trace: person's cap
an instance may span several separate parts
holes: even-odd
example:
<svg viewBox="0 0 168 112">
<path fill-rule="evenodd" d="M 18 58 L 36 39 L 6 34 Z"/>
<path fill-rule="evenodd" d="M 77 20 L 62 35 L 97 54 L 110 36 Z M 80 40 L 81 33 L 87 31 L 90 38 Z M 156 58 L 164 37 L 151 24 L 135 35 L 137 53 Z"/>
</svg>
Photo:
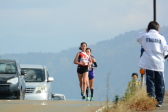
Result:
<svg viewBox="0 0 168 112">
<path fill-rule="evenodd" d="M 136 73 L 132 73 L 132 76 L 136 75 L 137 76 L 139 75 Z"/>
</svg>

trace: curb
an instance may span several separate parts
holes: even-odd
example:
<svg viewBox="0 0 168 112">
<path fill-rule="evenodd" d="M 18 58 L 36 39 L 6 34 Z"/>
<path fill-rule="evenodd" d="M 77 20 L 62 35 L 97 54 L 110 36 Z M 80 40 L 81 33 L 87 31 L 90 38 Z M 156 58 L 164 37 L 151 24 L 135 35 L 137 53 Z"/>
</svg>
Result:
<svg viewBox="0 0 168 112">
<path fill-rule="evenodd" d="M 107 105 L 109 106 L 104 106 L 94 112 L 102 112 L 107 109 L 113 106 L 111 105 Z"/>
</svg>

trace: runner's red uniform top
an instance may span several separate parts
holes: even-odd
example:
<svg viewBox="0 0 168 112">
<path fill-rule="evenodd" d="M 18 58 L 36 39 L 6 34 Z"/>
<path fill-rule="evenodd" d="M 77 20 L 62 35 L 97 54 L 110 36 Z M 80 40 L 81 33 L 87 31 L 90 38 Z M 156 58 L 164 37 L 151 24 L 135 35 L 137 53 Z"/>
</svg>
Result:
<svg viewBox="0 0 168 112">
<path fill-rule="evenodd" d="M 80 63 L 84 63 L 86 65 L 79 65 L 82 66 L 88 66 L 88 61 L 89 63 L 88 59 L 89 61 L 89 56 L 84 52 L 79 52 L 79 61 Z"/>
</svg>

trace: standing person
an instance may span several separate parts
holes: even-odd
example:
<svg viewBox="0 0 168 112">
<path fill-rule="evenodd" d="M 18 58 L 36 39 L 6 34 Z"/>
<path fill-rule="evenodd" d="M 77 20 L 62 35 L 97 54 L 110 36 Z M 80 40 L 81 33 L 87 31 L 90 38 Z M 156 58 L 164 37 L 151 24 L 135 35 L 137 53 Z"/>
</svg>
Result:
<svg viewBox="0 0 168 112">
<path fill-rule="evenodd" d="M 166 42 L 165 38 L 161 35 L 159 33 L 159 25 L 157 22 L 153 21 L 151 21 L 148 25 L 148 27 L 144 33 L 137 37 L 137 42 L 141 44 L 142 47 L 143 45 L 144 50 L 143 55 L 140 57 L 138 65 L 141 69 L 142 68 L 146 69 L 146 81 L 147 91 L 148 95 L 152 97 L 157 99 L 158 103 L 156 106 L 159 107 L 161 107 L 164 97 L 164 93 L 165 87 L 163 75 L 164 69 L 164 54 L 163 56 L 164 49 L 165 45 L 166 47 Z"/>
<path fill-rule="evenodd" d="M 136 73 L 132 73 L 131 78 L 132 76 L 132 81 L 129 81 L 127 89 L 125 93 L 125 95 L 124 99 L 126 99 L 126 100 L 131 97 L 131 96 L 135 94 L 135 91 L 136 93 L 139 88 L 140 84 L 140 82 L 138 80 L 138 74 Z"/>
<path fill-rule="evenodd" d="M 89 57 L 86 53 L 87 44 L 84 42 L 82 42 L 79 48 L 81 51 L 82 52 L 78 52 L 74 60 L 74 64 L 77 64 L 78 65 L 77 68 L 78 77 L 80 84 L 81 93 L 82 99 L 85 99 L 86 90 L 87 86 L 88 76 L 88 67 Z"/>
<path fill-rule="evenodd" d="M 136 79 L 138 79 L 138 74 L 136 73 L 132 73 L 131 78 L 132 76 L 132 81 L 129 82 L 128 87 L 135 86 L 136 87 L 140 86 L 140 82 Z"/>
<path fill-rule="evenodd" d="M 89 81 L 88 86 L 86 90 L 86 94 L 87 96 L 86 101 L 90 101 L 88 100 L 93 101 L 93 97 L 94 87 L 93 88 L 94 80 L 94 75 L 95 77 L 94 68 L 98 67 L 97 66 L 97 64 L 95 59 L 91 54 L 91 50 L 92 49 L 88 48 L 87 47 L 86 52 L 89 56 L 92 62 L 92 63 L 89 67 L 89 73 L 88 77 Z M 89 87 L 91 92 L 91 97 L 89 98 L 88 94 L 89 92 Z"/>
<path fill-rule="evenodd" d="M 129 89 L 131 94 L 134 94 L 136 92 L 140 85 L 140 82 L 138 80 L 138 74 L 136 73 L 132 73 L 131 78 L 132 76 L 132 82 L 131 80 L 128 84 L 128 89 Z"/>
</svg>

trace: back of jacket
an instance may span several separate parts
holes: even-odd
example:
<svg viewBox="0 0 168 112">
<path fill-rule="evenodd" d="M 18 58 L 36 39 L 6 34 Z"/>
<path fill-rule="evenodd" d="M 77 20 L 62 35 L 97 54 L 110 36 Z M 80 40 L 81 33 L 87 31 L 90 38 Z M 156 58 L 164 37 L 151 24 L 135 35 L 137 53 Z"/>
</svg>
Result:
<svg viewBox="0 0 168 112">
<path fill-rule="evenodd" d="M 139 42 L 143 47 L 145 51 L 144 52 L 139 61 L 138 65 L 139 67 L 151 70 L 158 71 L 164 71 L 164 55 L 163 57 L 164 48 L 166 45 L 167 44 L 165 38 L 161 35 L 157 32 L 159 31 L 153 30 L 151 30 L 146 33 L 142 33 L 138 38 L 137 36 L 137 42 Z"/>
</svg>

